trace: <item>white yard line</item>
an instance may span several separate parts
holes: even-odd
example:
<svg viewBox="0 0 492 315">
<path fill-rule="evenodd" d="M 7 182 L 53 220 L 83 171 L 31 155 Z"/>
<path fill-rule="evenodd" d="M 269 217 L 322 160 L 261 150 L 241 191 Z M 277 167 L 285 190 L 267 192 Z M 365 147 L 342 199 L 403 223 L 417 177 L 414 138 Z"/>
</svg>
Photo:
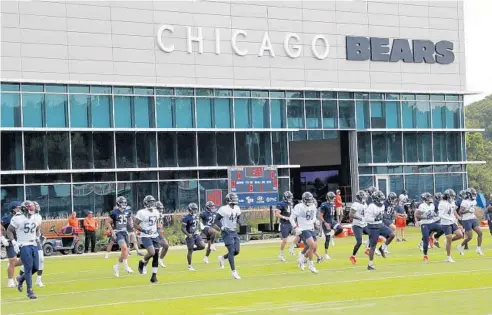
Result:
<svg viewBox="0 0 492 315">
<path fill-rule="evenodd" d="M 271 287 L 243 290 L 201 294 L 180 296 L 176 297 L 133 300 L 109 303 L 95 304 L 71 307 L 50 309 L 16 313 L 9 313 L 12 315 L 23 315 L 58 312 L 85 309 L 91 309 L 100 307 L 113 306 L 142 303 L 147 303 L 163 301 L 169 301 L 185 299 L 191 299 L 205 297 L 220 296 L 238 294 L 258 292 L 274 290 L 297 289 L 295 288 L 308 287 L 329 285 L 332 286 L 337 284 L 350 283 L 354 283 L 371 280 L 376 280 L 405 279 L 417 277 L 451 274 L 460 274 L 474 272 L 485 271 L 492 272 L 490 268 L 485 269 L 479 269 L 448 272 L 423 273 L 419 274 L 393 276 L 387 277 L 382 277 L 358 279 L 341 281 L 332 281 L 326 280 L 325 282 L 275 287 Z M 416 296 L 434 293 L 445 293 L 477 290 L 492 289 L 492 285 L 485 287 L 465 289 L 435 291 L 411 294 L 393 295 L 389 296 L 347 300 L 342 301 L 344 302 L 381 299 L 391 297 L 401 297 Z M 230 313 L 231 314 L 235 314 L 238 312 Z M 377 275 L 377 273 L 373 273 L 372 274 Z"/>
</svg>

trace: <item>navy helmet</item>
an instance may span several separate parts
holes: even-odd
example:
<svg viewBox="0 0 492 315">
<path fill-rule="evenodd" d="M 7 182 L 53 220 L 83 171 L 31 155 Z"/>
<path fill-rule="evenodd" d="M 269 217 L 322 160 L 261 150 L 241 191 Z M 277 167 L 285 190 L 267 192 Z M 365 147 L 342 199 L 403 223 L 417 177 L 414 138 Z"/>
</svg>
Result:
<svg viewBox="0 0 492 315">
<path fill-rule="evenodd" d="M 208 211 L 212 212 L 212 211 L 216 210 L 216 207 L 214 202 L 212 201 L 207 201 L 205 205 L 205 209 Z"/>
<path fill-rule="evenodd" d="M 327 193 L 326 197 L 327 201 L 332 202 L 335 198 L 336 197 L 335 193 L 334 193 L 330 191 L 330 192 Z"/>
<path fill-rule="evenodd" d="M 313 193 L 308 192 L 304 192 L 302 195 L 302 201 L 305 205 L 309 206 L 314 204 L 315 202 L 314 198 L 312 194 Z"/>
<path fill-rule="evenodd" d="M 225 198 L 226 203 L 230 205 L 238 205 L 239 201 L 238 197 L 236 193 L 228 193 Z"/>
<path fill-rule="evenodd" d="M 152 195 L 148 195 L 144 197 L 143 204 L 147 209 L 151 209 L 151 208 L 155 207 L 156 200 L 155 199 Z"/>
<path fill-rule="evenodd" d="M 388 200 L 392 205 L 396 205 L 396 204 L 398 200 L 398 196 L 394 192 L 390 192 L 390 194 L 388 196 Z"/>
<path fill-rule="evenodd" d="M 294 197 L 292 193 L 293 192 L 287 191 L 285 191 L 283 195 L 283 199 L 284 201 L 289 203 L 292 204 L 293 202 L 293 197 Z"/>
<path fill-rule="evenodd" d="M 190 203 L 188 206 L 188 210 L 190 214 L 197 214 L 199 209 L 198 210 L 198 205 L 195 203 Z"/>
<path fill-rule="evenodd" d="M 456 198 L 456 194 L 454 190 L 452 189 L 447 189 L 444 191 L 443 198 L 445 200 L 450 201 L 455 199 Z"/>
<path fill-rule="evenodd" d="M 127 204 L 127 199 L 123 196 L 119 196 L 118 198 L 117 196 L 116 203 L 117 207 L 120 208 L 124 209 L 126 208 L 128 203 Z"/>
<path fill-rule="evenodd" d="M 361 203 L 365 202 L 367 199 L 367 195 L 365 191 L 361 190 L 359 190 L 356 194 L 356 200 Z"/>
<path fill-rule="evenodd" d="M 378 206 L 382 206 L 384 202 L 386 197 L 385 197 L 384 193 L 378 190 L 377 190 L 372 193 L 371 198 L 374 204 L 375 204 Z"/>
</svg>

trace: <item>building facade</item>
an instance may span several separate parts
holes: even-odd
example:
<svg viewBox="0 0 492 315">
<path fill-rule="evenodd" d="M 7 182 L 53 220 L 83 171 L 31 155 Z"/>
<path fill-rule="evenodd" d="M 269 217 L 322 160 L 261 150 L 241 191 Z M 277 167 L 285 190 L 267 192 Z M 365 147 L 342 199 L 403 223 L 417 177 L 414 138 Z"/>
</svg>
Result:
<svg viewBox="0 0 492 315">
<path fill-rule="evenodd" d="M 466 154 L 463 97 L 466 93 L 464 53 L 463 6 L 461 1 L 409 2 L 344 1 L 230 2 L 224 1 L 174 2 L 163 1 L 31 2 L 2 1 L 1 74 L 1 186 L 2 209 L 9 201 L 25 199 L 37 200 L 49 216 L 74 210 L 103 212 L 111 208 L 117 195 L 125 195 L 134 209 L 140 206 L 144 195 L 151 194 L 159 198 L 170 212 L 184 209 L 189 202 L 204 204 L 208 190 L 220 189 L 227 193 L 227 168 L 236 165 L 278 165 L 280 193 L 290 188 L 298 195 L 304 190 L 312 190 L 319 198 L 329 190 L 342 187 L 348 201 L 357 189 L 374 185 L 386 192 L 407 189 L 414 198 L 424 191 L 437 192 L 449 188 L 459 190 L 466 186 Z"/>
</svg>

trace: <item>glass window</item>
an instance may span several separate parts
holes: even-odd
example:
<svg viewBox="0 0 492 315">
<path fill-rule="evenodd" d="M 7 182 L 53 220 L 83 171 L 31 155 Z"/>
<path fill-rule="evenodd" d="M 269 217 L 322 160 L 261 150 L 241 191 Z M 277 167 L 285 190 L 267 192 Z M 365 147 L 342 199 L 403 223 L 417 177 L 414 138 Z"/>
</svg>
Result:
<svg viewBox="0 0 492 315">
<path fill-rule="evenodd" d="M 251 127 L 250 116 L 250 99 L 234 99 L 235 123 L 235 128 L 249 128 Z"/>
<path fill-rule="evenodd" d="M 286 98 L 296 98 L 300 99 L 304 98 L 304 94 L 303 91 L 286 91 Z"/>
<path fill-rule="evenodd" d="M 157 114 L 157 127 L 160 128 L 173 128 L 174 124 L 173 123 L 173 99 L 168 97 L 158 97 L 156 98 Z"/>
<path fill-rule="evenodd" d="M 227 133 L 216 133 L 217 157 L 217 165 L 222 166 L 229 166 L 235 164 L 235 157 L 234 135 L 231 131 Z"/>
<path fill-rule="evenodd" d="M 232 96 L 232 90 L 225 90 L 219 89 L 215 89 L 215 95 L 218 96 L 226 96 L 224 97 Z"/>
<path fill-rule="evenodd" d="M 271 164 L 271 157 L 270 134 L 266 132 L 252 132 L 248 133 L 236 133 L 236 141 L 237 163 L 239 165 L 267 165 Z"/>
<path fill-rule="evenodd" d="M 134 98 L 134 120 L 136 128 L 154 128 L 154 97 L 148 97 L 138 96 Z"/>
<path fill-rule="evenodd" d="M 285 132 L 272 132 L 272 144 L 273 160 L 273 164 L 276 165 L 285 165 L 289 164 L 288 161 L 288 150 L 287 133 Z"/>
<path fill-rule="evenodd" d="M 445 104 L 444 110 L 445 114 L 445 124 L 446 128 L 460 128 L 460 103 L 453 103 L 449 102 Z"/>
<path fill-rule="evenodd" d="M 446 139 L 447 155 L 448 161 L 460 161 L 462 160 L 461 153 L 461 138 L 459 133 L 446 133 Z"/>
<path fill-rule="evenodd" d="M 1 83 L 1 85 L 0 89 L 2 92 L 9 91 L 19 91 L 20 89 L 20 87 L 18 83 Z"/>
<path fill-rule="evenodd" d="M 175 89 L 176 95 L 189 96 L 193 96 L 194 94 L 194 89 L 178 88 Z"/>
<path fill-rule="evenodd" d="M 44 90 L 44 88 L 42 84 L 22 84 L 21 87 L 21 91 L 26 92 L 43 92 Z"/>
<path fill-rule="evenodd" d="M 112 127 L 112 117 L 111 96 L 107 95 L 91 95 L 91 120 L 93 128 L 108 128 Z"/>
<path fill-rule="evenodd" d="M 61 93 L 65 93 L 67 92 L 67 88 L 66 85 L 47 85 L 45 86 L 45 90 L 46 92 Z"/>
<path fill-rule="evenodd" d="M 47 165 L 47 158 L 48 158 L 45 145 L 45 133 L 37 132 L 24 132 L 24 152 L 25 166 L 26 170 L 41 170 L 46 169 Z"/>
<path fill-rule="evenodd" d="M 26 186 L 26 197 L 28 200 L 37 201 L 42 209 L 43 215 L 48 216 L 67 216 L 72 210 L 71 184 L 61 184 L 59 185 L 52 185 L 30 186 Z"/>
<path fill-rule="evenodd" d="M 338 123 L 338 119 L 337 101 L 335 100 L 323 100 L 322 103 L 323 126 L 324 129 L 331 128 L 337 128 Z"/>
<path fill-rule="evenodd" d="M 135 135 L 134 133 L 120 132 L 115 133 L 116 151 L 116 168 L 129 168 L 136 167 L 136 162 Z"/>
<path fill-rule="evenodd" d="M 16 93 L 1 93 L 1 127 L 21 127 L 21 121 L 20 100 L 20 94 Z"/>
<path fill-rule="evenodd" d="M 435 101 L 444 101 L 445 99 L 445 98 L 444 94 L 434 94 L 430 95 L 430 100 Z"/>
<path fill-rule="evenodd" d="M 176 133 L 164 132 L 158 132 L 158 147 L 159 167 L 177 167 L 177 150 Z"/>
<path fill-rule="evenodd" d="M 301 100 L 287 100 L 287 112 L 288 124 L 288 128 L 304 128 L 304 110 L 303 101 Z"/>
<path fill-rule="evenodd" d="M 112 88 L 109 86 L 91 86 L 90 89 L 90 93 L 93 94 L 111 94 Z"/>
<path fill-rule="evenodd" d="M 283 91 L 270 91 L 270 97 L 273 98 L 285 98 L 285 92 Z"/>
<path fill-rule="evenodd" d="M 270 114 L 269 116 L 268 100 L 266 99 L 251 99 L 252 119 L 252 127 L 255 128 L 268 128 L 269 126 L 269 120 Z"/>
<path fill-rule="evenodd" d="M 176 128 L 194 128 L 193 121 L 193 98 L 176 98 L 175 100 Z"/>
<path fill-rule="evenodd" d="M 115 96 L 114 99 L 115 104 L 114 113 L 115 117 L 114 119 L 116 128 L 133 128 L 132 119 L 132 98 L 128 96 Z"/>
<path fill-rule="evenodd" d="M 306 128 L 314 128 L 316 129 L 321 128 L 321 101 L 319 100 L 307 100 L 305 101 L 306 119 Z"/>
<path fill-rule="evenodd" d="M 73 128 L 86 128 L 90 127 L 89 120 L 89 104 L 90 96 L 82 94 L 75 94 L 70 96 L 70 126 Z"/>
<path fill-rule="evenodd" d="M 437 192 L 443 192 L 447 189 L 453 186 L 452 179 L 453 178 L 449 175 L 451 174 L 436 174 L 435 177 L 435 188 Z"/>
<path fill-rule="evenodd" d="M 213 201 L 217 205 L 224 203 L 224 199 L 228 192 L 228 184 L 227 180 L 221 179 L 217 180 L 199 180 L 200 198 L 200 207 L 203 208 L 207 200 Z"/>
<path fill-rule="evenodd" d="M 178 147 L 177 145 L 178 167 L 192 166 L 197 166 L 196 147 L 196 142 L 195 133 L 177 133 L 177 141 Z"/>
<path fill-rule="evenodd" d="M 432 109 L 432 120 L 433 122 L 432 127 L 435 128 L 444 128 L 445 124 L 445 110 L 444 112 L 445 104 L 442 102 L 433 102 L 431 103 Z"/>
<path fill-rule="evenodd" d="M 430 106 L 429 102 L 416 102 L 416 122 L 417 128 L 430 128 Z"/>
<path fill-rule="evenodd" d="M 161 183 L 161 198 L 165 198 L 166 203 L 165 207 L 172 212 L 181 212 L 187 209 L 188 204 L 192 202 L 196 202 L 199 198 L 198 197 L 198 180 L 182 180 L 184 181 L 175 182 Z M 169 197 L 169 201 L 166 200 Z"/>
<path fill-rule="evenodd" d="M 70 183 L 71 181 L 71 175 L 69 174 L 58 173 L 56 174 L 26 174 L 25 178 L 26 182 L 26 184 L 33 183 L 43 183 L 41 184 L 50 183 Z"/>
<path fill-rule="evenodd" d="M 102 132 L 100 133 L 93 133 L 93 145 L 94 167 L 101 169 L 110 168 L 115 168 L 114 159 L 114 150 L 113 133 Z"/>
<path fill-rule="evenodd" d="M 433 142 L 434 160 L 436 162 L 440 162 L 447 161 L 446 142 L 446 138 L 445 133 L 435 133 L 433 134 L 433 138 L 434 144 Z"/>
<path fill-rule="evenodd" d="M 1 170 L 23 170 L 22 145 L 22 132 L 3 132 L 3 130 L 0 134 L 1 138 Z"/>
<path fill-rule="evenodd" d="M 373 177 L 374 176 L 359 176 L 359 189 L 362 190 L 363 190 L 369 187 L 374 186 Z"/>
<path fill-rule="evenodd" d="M 153 95 L 154 93 L 154 89 L 152 88 L 139 88 L 135 87 L 134 90 L 134 94 L 137 95 Z"/>
<path fill-rule="evenodd" d="M 434 191 L 433 175 L 405 175 L 405 187 L 408 192 L 409 199 L 413 199 L 420 200 L 420 195 L 424 192 L 428 192 L 433 193 Z"/>
<path fill-rule="evenodd" d="M 72 169 L 89 169 L 94 167 L 92 148 L 93 150 L 92 137 L 92 133 L 88 132 L 72 132 L 71 135 L 72 164 Z"/>
<path fill-rule="evenodd" d="M 364 101 L 356 101 L 357 117 L 357 129 L 366 129 L 370 128 L 369 103 L 370 102 L 366 100 Z"/>
<path fill-rule="evenodd" d="M 197 98 L 196 101 L 197 126 L 199 128 L 211 128 L 213 127 L 213 123 L 212 116 L 213 118 L 212 100 L 211 98 Z"/>
<path fill-rule="evenodd" d="M 0 178 L 0 184 L 5 185 L 11 185 L 20 184 L 24 184 L 24 175 L 1 175 Z"/>
<path fill-rule="evenodd" d="M 195 90 L 196 96 L 214 96 L 214 92 L 213 89 L 197 89 Z"/>
<path fill-rule="evenodd" d="M 114 87 L 113 91 L 115 95 L 116 94 L 133 94 L 133 88 L 131 87 Z"/>
<path fill-rule="evenodd" d="M 300 141 L 307 140 L 307 131 L 305 130 L 299 130 L 301 131 L 293 132 L 289 133 L 289 140 L 292 141 Z"/>
<path fill-rule="evenodd" d="M 400 99 L 400 95 L 398 94 L 386 94 L 385 96 L 386 100 L 398 100 Z"/>
<path fill-rule="evenodd" d="M 308 140 L 322 140 L 323 138 L 323 131 L 321 130 L 308 130 Z"/>
<path fill-rule="evenodd" d="M 116 196 L 116 183 L 99 183 L 97 184 L 77 184 L 73 185 L 73 206 L 79 217 L 83 216 L 83 212 L 93 211 L 96 215 L 105 213 L 114 207 Z"/>
<path fill-rule="evenodd" d="M 12 187 L 4 186 L 0 188 L 1 196 L 1 212 L 3 213 L 7 213 L 7 207 L 10 202 L 24 200 L 24 187 Z"/>
<path fill-rule="evenodd" d="M 369 93 L 355 93 L 355 98 L 358 99 L 369 99 Z"/>
<path fill-rule="evenodd" d="M 357 135 L 358 151 L 358 162 L 361 163 L 371 163 L 371 137 L 370 133 L 358 133 Z"/>
<path fill-rule="evenodd" d="M 417 94 L 416 96 L 416 100 L 421 100 L 428 101 L 430 99 L 430 95 L 426 94 Z"/>
<path fill-rule="evenodd" d="M 401 126 L 400 119 L 401 113 L 401 109 L 400 102 L 398 101 L 387 101 L 386 100 L 384 109 L 386 110 L 385 116 L 386 116 L 385 122 L 386 124 L 385 128 L 400 128 Z"/>
<path fill-rule="evenodd" d="M 316 99 L 320 98 L 320 92 L 316 91 L 306 91 L 305 94 L 305 98 L 312 98 Z"/>
<path fill-rule="evenodd" d="M 46 94 L 45 99 L 46 127 L 67 127 L 67 95 L 59 94 Z"/>
<path fill-rule="evenodd" d="M 355 106 L 354 101 L 348 100 L 344 101 L 339 101 L 339 115 L 340 123 L 339 121 L 340 128 L 354 128 L 355 126 Z M 339 95 L 341 94 L 340 92 Z"/>
<path fill-rule="evenodd" d="M 142 181 L 157 180 L 157 172 L 147 171 L 135 171 L 133 172 L 118 172 L 117 175 L 117 180 L 120 181 Z"/>
<path fill-rule="evenodd" d="M 255 91 L 251 91 L 251 96 L 254 98 L 268 98 L 268 91 L 261 91 L 257 90 Z"/>
<path fill-rule="evenodd" d="M 404 136 L 404 156 L 405 162 L 417 162 L 418 160 L 418 153 L 417 138 L 417 134 L 413 133 L 405 133 Z"/>
<path fill-rule="evenodd" d="M 380 101 L 372 101 L 370 102 L 371 110 L 371 128 L 386 128 L 386 107 L 383 106 L 384 102 Z"/>
<path fill-rule="evenodd" d="M 136 141 L 137 163 L 137 167 L 142 168 L 157 167 L 156 138 L 156 134 L 153 132 L 136 132 Z"/>
<path fill-rule="evenodd" d="M 279 99 L 272 99 L 271 101 L 270 99 L 271 115 L 271 127 L 274 128 L 285 128 L 286 126 L 286 105 L 285 100 Z"/>
<path fill-rule="evenodd" d="M 22 100 L 23 112 L 23 123 L 24 127 L 43 127 L 43 110 L 44 94 L 30 94 L 24 93 L 22 96 L 23 102 Z"/>
<path fill-rule="evenodd" d="M 403 129 L 404 128 L 415 128 L 416 126 L 415 119 L 416 107 L 416 103 L 413 101 L 404 101 L 403 100 L 402 105 Z"/>
<path fill-rule="evenodd" d="M 157 191 L 158 187 L 156 182 L 120 183 L 120 181 L 117 185 L 117 196 L 124 196 L 128 200 L 128 204 L 135 210 L 132 210 L 136 213 L 137 209 L 143 209 L 143 200 L 145 196 L 150 195 L 154 196 L 154 198 L 158 199 L 158 193 Z"/>
<path fill-rule="evenodd" d="M 321 92 L 321 95 L 322 99 L 336 99 L 337 97 L 337 92 Z"/>
<path fill-rule="evenodd" d="M 215 133 L 198 133 L 198 166 L 217 166 L 217 149 Z"/>
<path fill-rule="evenodd" d="M 399 175 L 390 175 L 390 191 L 393 192 L 394 192 L 399 196 L 401 191 L 403 190 L 404 186 L 403 180 L 403 176 Z"/>
<path fill-rule="evenodd" d="M 214 108 L 215 128 L 231 128 L 232 124 L 231 125 L 232 115 L 232 99 L 222 98 L 218 98 L 214 100 Z"/>
<path fill-rule="evenodd" d="M 48 169 L 52 170 L 57 169 L 70 169 L 69 160 L 70 153 L 69 140 L 69 132 L 46 132 L 46 144 L 48 159 Z"/>
<path fill-rule="evenodd" d="M 450 179 L 449 180 L 449 188 L 453 189 L 456 192 L 458 192 L 464 188 L 463 185 L 464 174 L 456 174 L 450 173 L 452 174 L 449 174 Z"/>
<path fill-rule="evenodd" d="M 160 182 L 159 185 L 160 194 L 160 198 L 163 204 L 165 213 L 173 213 L 177 211 L 177 202 L 179 198 L 178 193 L 178 181 L 168 181 L 166 182 Z"/>
<path fill-rule="evenodd" d="M 174 95 L 174 89 L 172 88 L 156 88 L 156 95 Z"/>
<path fill-rule="evenodd" d="M 431 133 L 419 133 L 418 136 L 418 147 L 419 161 L 422 162 L 431 162 L 432 160 L 432 138 Z"/>
<path fill-rule="evenodd" d="M 384 163 L 388 162 L 389 157 L 388 156 L 388 143 L 386 143 L 390 140 L 386 138 L 386 134 L 382 133 L 374 133 L 372 134 L 373 156 L 373 162 L 376 163 Z"/>
<path fill-rule="evenodd" d="M 79 85 L 70 85 L 69 88 L 69 93 L 76 93 L 89 94 L 89 86 Z"/>
<path fill-rule="evenodd" d="M 359 170 L 359 174 L 371 174 L 373 173 L 372 168 L 373 167 L 359 167 L 358 170 Z"/>
<path fill-rule="evenodd" d="M 354 99 L 354 93 L 352 92 L 338 92 L 338 98 L 341 99 Z"/>
</svg>

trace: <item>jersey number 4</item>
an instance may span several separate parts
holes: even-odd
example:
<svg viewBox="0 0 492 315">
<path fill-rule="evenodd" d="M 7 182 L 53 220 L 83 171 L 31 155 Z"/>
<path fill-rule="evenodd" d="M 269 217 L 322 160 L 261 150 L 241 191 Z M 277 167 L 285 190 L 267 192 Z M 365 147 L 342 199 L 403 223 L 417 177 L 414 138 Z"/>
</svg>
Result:
<svg viewBox="0 0 492 315">
<path fill-rule="evenodd" d="M 30 234 L 34 233 L 34 232 L 36 228 L 36 224 L 34 223 L 25 223 L 24 226 L 24 233 L 26 234 Z"/>
<path fill-rule="evenodd" d="M 236 222 L 238 215 L 233 213 L 229 216 L 229 220 L 233 222 Z"/>
</svg>

